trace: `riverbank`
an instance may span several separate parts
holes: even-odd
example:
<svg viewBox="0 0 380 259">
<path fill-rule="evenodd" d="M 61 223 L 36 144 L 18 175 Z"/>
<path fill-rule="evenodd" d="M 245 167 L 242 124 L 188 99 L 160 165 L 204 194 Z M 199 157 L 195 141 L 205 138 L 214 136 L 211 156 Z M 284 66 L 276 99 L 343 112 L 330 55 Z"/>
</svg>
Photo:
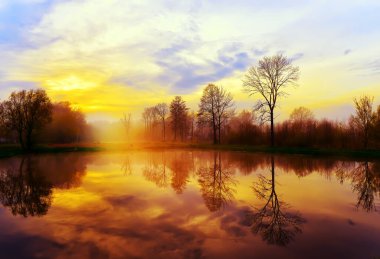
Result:
<svg viewBox="0 0 380 259">
<path fill-rule="evenodd" d="M 131 144 L 121 143 L 93 143 L 71 144 L 40 145 L 34 148 L 31 153 L 52 153 L 75 152 L 89 152 L 112 151 L 125 151 L 151 149 L 188 149 L 211 150 L 232 151 L 253 152 L 280 154 L 291 154 L 312 156 L 325 157 L 342 157 L 364 159 L 380 159 L 380 150 L 354 150 L 332 149 L 303 148 L 289 147 L 275 147 L 273 148 L 265 146 L 230 145 L 195 144 L 193 143 L 168 143 L 159 142 L 155 143 L 135 143 Z M 27 154 L 16 145 L 0 145 L 0 158 L 3 158 Z"/>
</svg>

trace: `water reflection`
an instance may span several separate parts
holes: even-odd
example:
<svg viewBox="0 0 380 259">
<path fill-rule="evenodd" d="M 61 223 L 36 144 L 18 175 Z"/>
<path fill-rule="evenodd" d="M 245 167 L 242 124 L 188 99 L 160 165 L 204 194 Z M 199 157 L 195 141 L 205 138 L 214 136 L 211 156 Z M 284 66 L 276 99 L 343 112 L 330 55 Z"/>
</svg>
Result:
<svg viewBox="0 0 380 259">
<path fill-rule="evenodd" d="M 330 159 L 313 159 L 301 156 L 274 156 L 236 152 L 159 150 L 124 153 L 69 154 L 36 156 L 0 160 L 0 201 L 6 209 L 0 207 L 0 224 L 6 227 L 0 235 L 0 247 L 20 247 L 26 243 L 31 244 L 21 257 L 69 257 L 84 258 L 88 257 L 133 258 L 201 258 L 253 258 L 301 258 L 306 255 L 316 258 L 340 258 L 359 257 L 370 258 L 377 255 L 380 237 L 379 213 L 367 213 L 375 211 L 380 188 L 379 163 L 374 161 L 342 161 Z M 352 206 L 353 201 L 361 209 L 357 210 Z M 13 217 L 11 213 L 29 218 Z M 8 250 L 7 256 L 14 254 Z"/>
<path fill-rule="evenodd" d="M 13 215 L 21 215 L 25 217 L 30 216 L 41 216 L 46 214 L 51 204 L 52 196 L 52 184 L 48 182 L 44 176 L 38 170 L 30 157 L 22 158 L 18 167 L 11 167 L 4 169 L 0 173 L 0 200 L 4 207 L 9 207 Z"/>
<path fill-rule="evenodd" d="M 2 165 L 0 172 L 0 201 L 4 207 L 9 207 L 13 215 L 21 215 L 25 217 L 32 216 L 42 216 L 46 214 L 52 202 L 52 188 L 67 189 L 79 186 L 86 171 L 86 159 L 80 158 L 76 156 L 58 156 L 43 157 L 28 156 L 10 159 L 6 165 Z"/>
<path fill-rule="evenodd" d="M 150 181 L 156 184 L 156 186 L 162 188 L 166 188 L 169 184 L 169 177 L 166 162 L 166 157 L 164 152 L 162 152 L 160 157 L 162 161 L 157 161 L 154 156 L 150 156 L 143 168 L 143 174 L 146 180 Z"/>
<path fill-rule="evenodd" d="M 233 177 L 234 173 L 229 166 L 223 166 L 222 163 L 221 152 L 213 152 L 213 160 L 211 164 L 207 166 L 203 166 L 198 169 L 198 181 L 201 187 L 200 191 L 201 191 L 205 204 L 210 211 L 214 212 L 224 207 L 226 203 L 234 198 L 233 194 L 235 190 L 233 189 L 236 184 L 236 181 Z"/>
<path fill-rule="evenodd" d="M 352 189 L 357 195 L 357 200 L 356 207 L 361 208 L 368 212 L 376 210 L 375 197 L 376 195 L 380 195 L 380 163 L 377 163 L 365 161 L 365 162 L 354 163 L 350 164 L 344 163 L 337 171 L 337 176 L 341 183 L 345 181 L 351 181 Z"/>
<path fill-rule="evenodd" d="M 190 174 L 193 170 L 193 159 L 189 153 L 182 152 L 169 155 L 162 151 L 159 155 L 155 154 L 148 154 L 149 156 L 145 165 L 143 169 L 143 174 L 145 178 L 149 181 L 154 182 L 157 186 L 161 188 L 165 188 L 169 186 L 169 182 L 172 188 L 177 194 L 181 194 L 185 190 Z"/>
<path fill-rule="evenodd" d="M 258 182 L 254 183 L 253 190 L 258 198 L 265 201 L 265 203 L 263 207 L 252 212 L 247 215 L 252 222 L 251 230 L 255 234 L 259 234 L 262 236 L 263 240 L 270 244 L 274 244 L 282 246 L 285 246 L 294 239 L 297 234 L 302 232 L 301 227 L 305 220 L 300 213 L 286 211 L 290 208 L 288 204 L 280 200 L 276 192 L 275 169 L 274 157 L 272 155 L 271 160 L 271 175 L 270 179 L 260 174 Z"/>
</svg>

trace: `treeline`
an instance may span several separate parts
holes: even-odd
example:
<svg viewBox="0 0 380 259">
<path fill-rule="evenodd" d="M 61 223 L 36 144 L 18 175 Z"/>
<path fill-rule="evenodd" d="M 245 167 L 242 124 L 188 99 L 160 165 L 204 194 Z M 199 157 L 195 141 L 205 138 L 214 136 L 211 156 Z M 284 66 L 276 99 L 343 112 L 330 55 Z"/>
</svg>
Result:
<svg viewBox="0 0 380 259">
<path fill-rule="evenodd" d="M 70 103 L 66 102 L 52 103 L 44 90 L 40 89 L 34 90 L 24 90 L 17 92 L 13 92 L 8 99 L 0 103 L 0 127 L 1 137 L 0 139 L 2 143 L 19 143 L 24 150 L 31 150 L 36 143 L 71 143 L 85 141 L 91 139 L 92 133 L 91 127 L 87 124 L 84 114 L 78 110 L 72 107 Z"/>
<path fill-rule="evenodd" d="M 5 143 L 19 143 L 24 150 L 29 150 L 37 143 L 73 143 L 105 140 L 110 141 L 130 141 L 132 137 L 136 140 L 194 142 L 220 144 L 229 144 L 317 148 L 368 149 L 376 149 L 380 147 L 380 106 L 375 110 L 373 106 L 373 97 L 365 96 L 354 100 L 355 112 L 347 122 L 338 122 L 325 119 L 317 120 L 309 109 L 301 107 L 294 110 L 289 119 L 279 123 L 275 123 L 277 104 L 279 99 L 288 94 L 287 87 L 296 85 L 299 75 L 299 68 L 292 65 L 292 61 L 280 54 L 270 57 L 265 57 L 248 70 L 243 80 L 243 91 L 250 96 L 258 96 L 258 100 L 251 110 L 236 111 L 232 95 L 225 88 L 210 83 L 204 88 L 197 110 L 190 110 L 182 96 L 175 96 L 170 103 L 159 103 L 153 106 L 145 108 L 142 115 L 143 129 L 139 132 L 139 125 L 132 130 L 131 114 L 126 115 L 117 123 L 101 123 L 90 125 L 86 122 L 84 114 L 67 102 L 52 103 L 44 90 L 40 89 L 14 92 L 5 100 L 0 103 L 0 142 Z"/>
<path fill-rule="evenodd" d="M 176 96 L 170 105 L 171 109 L 159 116 L 159 107 L 169 107 L 163 103 L 145 109 L 143 116 L 145 124 L 145 136 L 150 140 L 166 140 L 173 141 L 214 143 L 246 145 L 256 145 L 269 146 L 271 142 L 271 126 L 262 122 L 255 110 L 243 110 L 239 112 L 234 112 L 232 97 L 222 88 L 211 84 L 206 87 L 197 112 L 191 111 L 181 97 Z M 373 98 L 365 96 L 358 100 L 354 100 L 356 111 L 346 122 L 341 122 L 324 119 L 317 120 L 311 110 L 304 107 L 295 108 L 287 120 L 275 124 L 274 129 L 276 137 L 274 142 L 276 146 L 349 149 L 380 148 L 380 105 L 373 111 Z M 210 89 L 219 89 L 214 92 L 210 95 Z M 213 103 L 212 102 L 219 99 L 223 101 Z M 180 107 L 177 100 L 181 100 Z M 220 103 L 224 106 L 219 107 Z"/>
<path fill-rule="evenodd" d="M 281 54 L 270 57 L 265 57 L 259 61 L 257 66 L 250 67 L 243 80 L 243 91 L 250 96 L 258 96 L 259 99 L 251 111 L 244 110 L 238 113 L 235 112 L 232 95 L 222 87 L 210 84 L 205 87 L 197 111 L 190 112 L 185 103 L 180 96 L 176 96 L 170 105 L 170 111 L 160 114 L 158 107 L 167 107 L 165 103 L 152 107 L 146 108 L 143 114 L 145 125 L 145 136 L 149 139 L 160 139 L 158 127 L 162 128 L 162 139 L 166 141 L 166 135 L 170 134 L 172 140 L 177 141 L 177 130 L 181 136 L 180 141 L 188 141 L 211 142 L 215 144 L 233 144 L 283 146 L 296 147 L 341 148 L 378 148 L 380 144 L 380 105 L 375 112 L 373 106 L 373 98 L 365 95 L 359 99 L 354 99 L 356 113 L 346 122 L 338 122 L 325 119 L 317 120 L 309 109 L 301 106 L 293 111 L 290 118 L 280 123 L 275 124 L 275 114 L 278 100 L 289 93 L 285 90 L 292 86 L 296 86 L 299 75 L 299 68 L 292 65 L 292 61 Z M 171 132 L 164 131 L 167 126 L 171 126 Z"/>
</svg>

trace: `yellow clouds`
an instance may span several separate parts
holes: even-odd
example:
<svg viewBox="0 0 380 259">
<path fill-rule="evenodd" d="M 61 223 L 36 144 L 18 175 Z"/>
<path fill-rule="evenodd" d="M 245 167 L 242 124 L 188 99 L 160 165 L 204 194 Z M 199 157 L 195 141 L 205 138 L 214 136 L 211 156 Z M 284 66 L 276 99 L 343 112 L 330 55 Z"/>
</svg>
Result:
<svg viewBox="0 0 380 259">
<path fill-rule="evenodd" d="M 46 85 L 50 90 L 55 91 L 65 91 L 80 90 L 84 90 L 92 88 L 96 86 L 96 83 L 83 80 L 73 75 L 63 78 L 55 79 L 51 79 L 46 81 Z"/>
<path fill-rule="evenodd" d="M 60 76 L 44 79 L 41 85 L 48 93 L 54 101 L 70 101 L 76 107 L 86 113 L 96 117 L 98 115 L 116 119 L 122 116 L 123 113 L 140 111 L 148 103 L 155 103 L 164 100 L 168 97 L 166 89 L 156 85 L 155 89 L 148 88 L 146 89 L 138 89 L 109 82 L 108 77 L 97 74 L 85 73 L 78 73 L 65 76 Z"/>
<path fill-rule="evenodd" d="M 290 90 L 290 95 L 280 103 L 281 113 L 286 116 L 296 107 L 302 105 L 311 109 L 340 104 L 343 99 L 349 104 L 352 97 L 342 97 L 350 93 L 365 92 L 366 87 L 374 86 L 370 93 L 380 97 L 380 90 L 373 85 L 380 81 L 379 40 L 380 21 L 375 3 L 370 1 L 365 6 L 356 1 L 348 1 L 344 4 L 321 1 L 298 3 L 287 1 L 279 5 L 255 1 L 238 1 L 232 5 L 226 1 L 185 1 L 163 0 L 152 1 L 142 0 L 82 0 L 78 1 L 57 1 L 36 7 L 26 14 L 22 12 L 12 21 L 3 21 L 0 12 L 0 31 L 2 22 L 11 23 L 10 30 L 0 37 L 0 56 L 7 61 L 5 66 L 0 66 L 0 95 L 4 96 L 14 89 L 14 82 L 21 82 L 21 87 L 43 86 L 55 101 L 69 100 L 90 115 L 99 114 L 116 118 L 124 112 L 140 112 L 145 107 L 160 102 L 169 102 L 174 95 L 182 95 L 192 109 L 196 109 L 202 89 L 208 83 L 220 84 L 233 93 L 239 109 L 252 107 L 256 98 L 247 97 L 241 90 L 241 77 L 250 65 L 256 64 L 261 57 L 281 52 L 294 59 L 294 63 L 300 67 L 301 77 L 298 88 Z M 17 27 L 18 22 L 29 26 Z"/>
</svg>

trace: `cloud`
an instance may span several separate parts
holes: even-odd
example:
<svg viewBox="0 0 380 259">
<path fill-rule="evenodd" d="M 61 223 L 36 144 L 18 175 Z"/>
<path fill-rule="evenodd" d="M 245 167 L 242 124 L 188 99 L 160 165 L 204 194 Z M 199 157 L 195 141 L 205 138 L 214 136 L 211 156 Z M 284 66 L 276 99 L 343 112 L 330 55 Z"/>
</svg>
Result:
<svg viewBox="0 0 380 259">
<path fill-rule="evenodd" d="M 141 110 L 143 105 L 150 105 L 159 98 L 164 99 L 176 94 L 186 94 L 190 100 L 195 100 L 194 94 L 204 85 L 210 82 L 227 83 L 235 90 L 241 87 L 240 74 L 262 57 L 282 51 L 300 66 L 302 86 L 288 98 L 289 107 L 298 105 L 297 100 L 307 101 L 310 95 L 319 103 L 327 95 L 321 90 L 334 88 L 336 93 L 343 92 L 349 84 L 368 85 L 378 81 L 378 64 L 371 62 L 380 49 L 376 43 L 380 40 L 378 32 L 380 22 L 378 14 L 380 7 L 376 1 L 352 1 L 340 2 L 308 1 L 300 3 L 289 0 L 278 4 L 264 3 L 260 1 L 238 1 L 232 5 L 227 1 L 185 1 L 163 0 L 153 1 L 91 0 L 69 1 L 17 0 L 0 2 L 0 55 L 7 65 L 0 67 L 1 81 L 13 81 L 32 82 L 47 89 L 57 99 L 65 98 L 74 102 L 82 101 L 84 107 L 93 107 L 87 110 L 102 112 L 104 105 L 99 105 L 101 97 L 99 89 L 110 92 L 104 102 L 116 103 L 120 108 L 108 112 L 115 114 L 125 112 L 120 104 L 131 98 L 134 106 Z M 353 78 L 349 71 L 342 72 L 354 62 L 368 64 L 369 76 L 364 82 Z M 70 76 L 85 85 L 76 87 L 63 85 Z M 3 84 L 0 89 L 0 96 L 10 92 L 10 86 Z M 93 89 L 84 89 L 87 84 L 94 84 Z M 241 101 L 248 100 L 244 95 L 238 95 Z M 310 94 L 318 88 L 321 95 Z M 338 55 L 343 49 L 346 56 Z M 324 78 L 322 87 L 319 78 Z M 47 82 L 56 82 L 53 87 Z M 92 98 L 83 98 L 87 94 Z M 141 104 L 135 102 L 138 97 Z"/>
<path fill-rule="evenodd" d="M 344 51 L 344 55 L 347 55 L 353 51 L 351 49 L 347 49 Z"/>
<path fill-rule="evenodd" d="M 234 44 L 229 43 L 213 50 L 210 57 L 204 57 L 200 54 L 197 54 L 197 47 L 195 46 L 202 44 L 201 42 L 190 42 L 186 41 L 181 44 L 176 44 L 168 48 L 163 49 L 156 54 L 157 63 L 163 68 L 163 73 L 157 78 L 163 83 L 171 80 L 171 92 L 187 93 L 191 92 L 203 85 L 214 82 L 232 75 L 236 71 L 244 71 L 253 60 L 253 53 L 245 52 L 244 51 L 240 44 L 232 43 Z"/>
</svg>

